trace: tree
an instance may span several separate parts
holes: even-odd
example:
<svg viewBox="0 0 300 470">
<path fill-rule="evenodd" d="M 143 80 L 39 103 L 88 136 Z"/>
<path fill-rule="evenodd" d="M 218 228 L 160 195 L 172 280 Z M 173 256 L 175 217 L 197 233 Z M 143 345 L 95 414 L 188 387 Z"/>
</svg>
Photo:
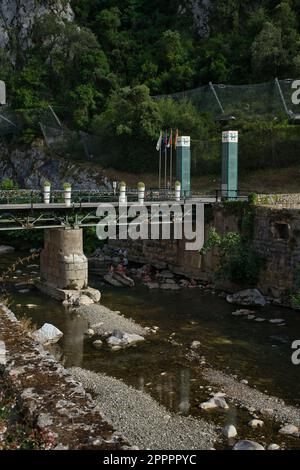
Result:
<svg viewBox="0 0 300 470">
<path fill-rule="evenodd" d="M 252 47 L 252 65 L 255 72 L 260 79 L 268 80 L 278 75 L 280 69 L 286 62 L 286 60 L 282 43 L 282 35 L 281 28 L 270 22 L 266 22 L 261 31 L 254 40 Z"/>
</svg>

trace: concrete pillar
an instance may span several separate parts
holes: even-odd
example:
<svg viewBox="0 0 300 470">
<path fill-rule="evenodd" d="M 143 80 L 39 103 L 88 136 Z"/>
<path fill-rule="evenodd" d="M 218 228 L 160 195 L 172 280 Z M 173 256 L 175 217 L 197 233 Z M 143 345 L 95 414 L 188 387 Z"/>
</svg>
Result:
<svg viewBox="0 0 300 470">
<path fill-rule="evenodd" d="M 44 232 L 44 248 L 41 253 L 40 262 L 41 283 L 45 284 L 50 287 L 65 290 L 81 290 L 87 288 L 88 284 L 88 262 L 86 257 L 83 252 L 83 234 L 82 229 L 62 229 L 46 229 Z"/>
<path fill-rule="evenodd" d="M 233 199 L 237 198 L 238 194 L 238 131 L 226 131 L 222 133 L 222 197 L 224 198 Z"/>
<path fill-rule="evenodd" d="M 176 157 L 176 176 L 177 180 L 181 183 L 181 191 L 183 196 L 186 197 L 190 196 L 191 184 L 191 155 L 190 136 L 182 136 L 177 138 Z"/>
</svg>

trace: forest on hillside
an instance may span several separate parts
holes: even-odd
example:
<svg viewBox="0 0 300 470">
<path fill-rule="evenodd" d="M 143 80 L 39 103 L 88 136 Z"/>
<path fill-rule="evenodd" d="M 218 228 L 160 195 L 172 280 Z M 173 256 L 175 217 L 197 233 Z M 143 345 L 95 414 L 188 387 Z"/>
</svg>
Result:
<svg viewBox="0 0 300 470">
<path fill-rule="evenodd" d="M 208 11 L 207 28 L 203 31 L 199 30 L 199 19 L 193 9 L 198 0 L 72 0 L 71 4 L 76 19 L 70 22 L 51 14 L 44 16 L 37 21 L 31 35 L 30 48 L 20 48 L 17 40 L 10 40 L 11 51 L 0 49 L 0 76 L 7 84 L 10 104 L 13 108 L 22 112 L 27 124 L 21 138 L 24 143 L 30 143 L 39 133 L 39 111 L 51 106 L 69 129 L 86 132 L 99 138 L 109 150 L 110 158 L 116 167 L 131 169 L 151 169 L 147 162 L 161 129 L 178 128 L 182 133 L 187 132 L 195 139 L 202 142 L 218 138 L 222 127 L 210 113 L 203 112 L 189 101 L 175 101 L 171 99 L 153 100 L 152 95 L 170 94 L 205 85 L 210 82 L 240 85 L 267 82 L 276 78 L 300 77 L 300 0 L 252 0 L 247 2 L 240 0 L 212 0 Z M 266 131 L 273 133 L 279 126 L 281 135 L 289 139 L 290 132 L 284 116 L 276 121 L 262 120 L 257 115 L 257 120 L 249 124 L 241 120 L 235 124 L 236 128 L 264 135 Z"/>
</svg>

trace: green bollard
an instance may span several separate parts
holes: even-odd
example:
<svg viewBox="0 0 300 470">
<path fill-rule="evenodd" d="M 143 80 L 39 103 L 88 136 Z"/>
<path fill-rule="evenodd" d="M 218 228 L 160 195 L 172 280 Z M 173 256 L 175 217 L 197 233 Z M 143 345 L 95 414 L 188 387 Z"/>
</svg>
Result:
<svg viewBox="0 0 300 470">
<path fill-rule="evenodd" d="M 236 199 L 238 196 L 238 131 L 226 131 L 222 133 L 222 192 L 222 198 L 231 199 Z"/>
</svg>

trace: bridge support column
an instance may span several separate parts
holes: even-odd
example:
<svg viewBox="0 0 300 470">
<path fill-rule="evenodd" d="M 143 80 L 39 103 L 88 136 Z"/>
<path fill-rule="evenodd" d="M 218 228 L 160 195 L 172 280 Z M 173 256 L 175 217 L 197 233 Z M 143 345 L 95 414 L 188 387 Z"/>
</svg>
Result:
<svg viewBox="0 0 300 470">
<path fill-rule="evenodd" d="M 46 229 L 44 233 L 44 248 L 41 253 L 40 262 L 40 269 L 41 279 L 38 287 L 47 294 L 60 300 L 67 300 L 73 295 L 84 294 L 90 297 L 94 297 L 96 291 L 88 288 L 88 261 L 83 252 L 83 234 L 82 229 L 63 229 Z M 93 298 L 94 301 L 100 301 L 100 292 L 97 300 Z"/>
</svg>

